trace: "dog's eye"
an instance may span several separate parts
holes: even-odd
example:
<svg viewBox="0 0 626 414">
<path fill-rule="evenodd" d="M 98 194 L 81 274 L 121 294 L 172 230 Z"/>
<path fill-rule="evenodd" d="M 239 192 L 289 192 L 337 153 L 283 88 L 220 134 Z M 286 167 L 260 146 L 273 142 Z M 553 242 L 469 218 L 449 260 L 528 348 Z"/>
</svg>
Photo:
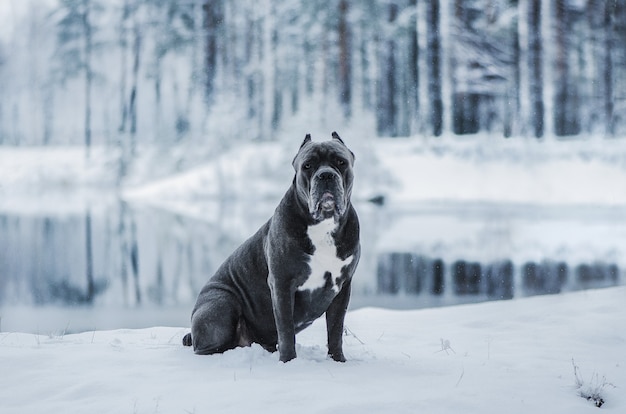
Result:
<svg viewBox="0 0 626 414">
<path fill-rule="evenodd" d="M 343 166 L 345 164 L 345 160 L 341 159 L 338 159 L 337 161 L 337 165 L 339 166 Z"/>
<path fill-rule="evenodd" d="M 305 163 L 303 166 L 303 168 L 307 170 L 311 168 L 311 164 L 309 163 Z"/>
</svg>

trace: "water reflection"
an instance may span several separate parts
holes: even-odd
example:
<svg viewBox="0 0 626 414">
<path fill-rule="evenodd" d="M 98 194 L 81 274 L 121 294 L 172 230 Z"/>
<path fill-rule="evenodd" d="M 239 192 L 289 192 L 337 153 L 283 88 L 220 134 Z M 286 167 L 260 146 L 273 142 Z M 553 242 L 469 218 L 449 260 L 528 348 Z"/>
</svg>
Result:
<svg viewBox="0 0 626 414">
<path fill-rule="evenodd" d="M 95 304 L 135 306 L 146 304 L 162 305 L 189 302 L 218 264 L 239 241 L 239 236 L 219 228 L 211 221 L 203 221 L 149 208 L 133 207 L 121 201 L 114 205 L 88 210 L 81 216 L 75 215 L 47 217 L 10 214 L 0 215 L 0 245 L 5 246 L 0 252 L 0 304 L 16 304 L 39 305 L 58 304 L 63 305 Z"/>
<path fill-rule="evenodd" d="M 5 327 L 33 332 L 33 322 L 42 330 L 48 329 L 44 314 L 54 314 L 60 307 L 75 311 L 73 330 L 150 326 L 164 324 L 187 325 L 190 310 L 201 287 L 226 257 L 270 216 L 275 206 L 273 202 L 208 202 L 196 209 L 196 218 L 118 200 L 111 203 L 88 207 L 81 213 L 39 215 L 0 212 L 0 317 L 4 317 Z M 539 216 L 512 209 L 433 208 L 399 211 L 365 203 L 357 205 L 362 224 L 363 256 L 353 287 L 352 307 L 373 306 L 411 308 L 500 299 L 619 284 L 626 254 L 626 220 L 621 216 L 578 214 L 569 217 L 561 212 L 546 212 Z M 90 318 L 88 322 L 79 322 L 76 314 Z M 24 320 L 32 317 L 36 322 L 15 321 L 18 316 Z"/>
</svg>

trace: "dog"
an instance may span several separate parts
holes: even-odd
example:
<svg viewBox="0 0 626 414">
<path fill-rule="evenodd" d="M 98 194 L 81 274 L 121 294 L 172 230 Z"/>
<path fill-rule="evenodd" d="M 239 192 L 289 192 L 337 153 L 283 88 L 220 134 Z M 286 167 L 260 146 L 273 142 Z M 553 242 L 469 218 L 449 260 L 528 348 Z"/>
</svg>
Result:
<svg viewBox="0 0 626 414">
<path fill-rule="evenodd" d="M 184 345 L 193 347 L 195 353 L 201 355 L 221 353 L 239 346 L 248 346 L 256 342 L 271 353 L 278 350 L 280 361 L 286 362 L 296 358 L 295 336 L 325 313 L 327 329 L 328 354 L 334 361 L 345 362 L 342 343 L 344 321 L 350 297 L 351 281 L 360 259 L 359 220 L 351 202 L 354 156 L 337 133 L 333 131 L 331 140 L 315 143 L 307 133 L 292 163 L 295 173 L 293 181 L 272 216 L 263 226 L 229 256 L 199 293 L 191 318 L 191 332 L 182 339 Z"/>
</svg>

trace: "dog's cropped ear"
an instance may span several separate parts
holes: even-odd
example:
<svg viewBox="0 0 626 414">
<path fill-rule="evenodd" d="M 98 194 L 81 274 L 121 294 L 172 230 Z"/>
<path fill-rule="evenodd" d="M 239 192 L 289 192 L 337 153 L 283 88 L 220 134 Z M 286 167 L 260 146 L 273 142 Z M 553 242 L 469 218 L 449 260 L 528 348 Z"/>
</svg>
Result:
<svg viewBox="0 0 626 414">
<path fill-rule="evenodd" d="M 344 142 L 337 133 L 338 132 L 333 131 L 332 134 L 331 133 L 333 139 L 338 141 L 343 145 L 347 147 Z M 353 152 L 352 151 L 348 149 L 350 153 L 352 156 L 352 161 L 354 162 L 355 157 Z"/>
<path fill-rule="evenodd" d="M 310 134 L 306 134 L 304 139 L 300 147 L 301 150 L 307 143 L 311 142 L 311 136 Z"/>
<path fill-rule="evenodd" d="M 332 138 L 337 140 L 343 144 L 345 145 L 344 141 L 343 141 L 337 133 L 338 132 L 333 131 L 331 135 L 332 135 Z"/>
<path fill-rule="evenodd" d="M 296 162 L 298 155 L 302 149 L 307 143 L 311 142 L 311 136 L 310 134 L 306 134 L 306 135 L 298 151 L 298 152 L 292 161 L 292 163 L 293 167 L 297 169 Z"/>
</svg>

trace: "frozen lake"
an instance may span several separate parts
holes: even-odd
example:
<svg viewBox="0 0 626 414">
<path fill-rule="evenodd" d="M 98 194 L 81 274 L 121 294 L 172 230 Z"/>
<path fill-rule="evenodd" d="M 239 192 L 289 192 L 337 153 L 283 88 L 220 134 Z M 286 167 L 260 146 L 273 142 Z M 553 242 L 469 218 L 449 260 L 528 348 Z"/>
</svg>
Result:
<svg viewBox="0 0 626 414">
<path fill-rule="evenodd" d="M 270 216 L 275 206 L 274 201 L 244 202 L 197 202 L 194 217 L 109 197 L 101 203 L 87 203 L 85 210 L 34 212 L 0 212 L 0 331 L 47 332 L 76 332 L 96 329 L 137 328 L 159 325 L 187 326 L 191 309 L 200 288 L 226 257 Z M 626 213 L 614 208 L 533 207 L 511 204 L 448 204 L 426 203 L 389 207 L 360 202 L 355 206 L 361 218 L 363 253 L 353 287 L 352 308 L 375 306 L 399 309 L 420 308 L 561 292 L 622 284 L 626 267 Z"/>
</svg>

